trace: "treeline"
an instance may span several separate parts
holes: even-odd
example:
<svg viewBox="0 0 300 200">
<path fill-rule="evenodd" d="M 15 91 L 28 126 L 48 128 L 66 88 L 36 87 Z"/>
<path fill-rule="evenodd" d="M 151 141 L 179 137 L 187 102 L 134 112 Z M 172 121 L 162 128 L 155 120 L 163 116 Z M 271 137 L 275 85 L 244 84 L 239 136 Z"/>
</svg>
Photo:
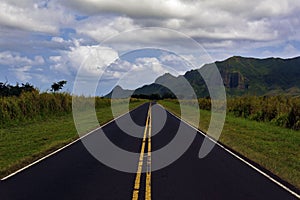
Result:
<svg viewBox="0 0 300 200">
<path fill-rule="evenodd" d="M 67 93 L 41 93 L 31 85 L 29 83 L 13 86 L 1 83 L 0 84 L 0 127 L 6 127 L 30 120 L 45 119 L 51 116 L 55 116 L 69 114 L 72 112 L 72 96 Z M 266 96 L 262 97 L 252 96 L 245 96 L 227 99 L 227 111 L 237 117 L 241 117 L 258 121 L 270 122 L 279 126 L 293 129 L 300 130 L 300 97 L 276 96 Z M 95 98 L 80 97 L 76 97 L 76 101 L 83 102 L 83 110 L 89 105 L 84 106 L 84 103 L 90 103 L 95 101 L 96 109 L 105 106 L 110 106 L 111 99 L 97 97 Z M 172 94 L 166 94 L 162 96 L 157 94 L 147 95 L 135 95 L 137 94 L 131 96 L 132 100 L 138 98 L 154 100 L 167 99 L 175 99 L 176 97 Z M 211 100 L 208 98 L 200 98 L 198 101 L 200 109 L 209 110 L 211 109 Z M 190 101 L 186 100 L 186 104 Z M 190 103 L 196 103 L 191 101 Z"/>
<path fill-rule="evenodd" d="M 298 130 L 300 130 L 300 97 L 278 96 L 264 96 L 260 97 L 254 96 L 244 96 L 240 97 L 231 98 L 227 99 L 227 111 L 237 117 L 241 117 L 257 121 L 270 122 L 276 125 L 287 128 Z M 209 110 L 211 109 L 211 102 L 209 98 L 203 98 L 198 100 L 200 109 Z"/>
<path fill-rule="evenodd" d="M 37 91 L 37 89 L 32 85 L 28 83 L 23 84 L 23 82 L 21 85 L 17 83 L 16 85 L 12 85 L 5 83 L 0 82 L 0 97 L 16 96 L 20 96 L 23 92 L 30 92 Z"/>
</svg>

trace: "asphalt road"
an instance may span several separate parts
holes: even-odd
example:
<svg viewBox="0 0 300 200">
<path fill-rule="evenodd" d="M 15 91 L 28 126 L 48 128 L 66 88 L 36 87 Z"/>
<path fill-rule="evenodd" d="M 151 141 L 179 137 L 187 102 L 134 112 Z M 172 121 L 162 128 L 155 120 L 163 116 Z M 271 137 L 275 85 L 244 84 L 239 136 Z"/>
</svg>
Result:
<svg viewBox="0 0 300 200">
<path fill-rule="evenodd" d="M 192 143 L 183 155 L 169 166 L 151 173 L 150 177 L 151 199 L 171 199 L 244 199 L 297 199 L 296 197 L 221 148 L 217 145 L 208 156 L 202 159 L 197 158 L 204 136 L 197 132 Z M 135 185 L 137 178 L 137 173 L 121 172 L 106 166 L 93 157 L 84 147 L 83 143 L 79 141 L 59 152 L 15 175 L 5 180 L 0 182 L 0 200 L 25 199 L 33 200 L 38 199 L 116 199 L 132 199 Z M 153 133 L 151 140 L 145 139 L 145 157 L 149 157 L 148 153 L 150 142 L 152 151 L 160 150 L 174 139 L 179 126 L 180 120 L 156 105 L 152 106 L 152 116 L 148 117 L 148 104 L 144 104 L 123 117 L 130 115 L 137 124 L 145 126 L 147 118 L 150 122 L 147 131 Z M 143 131 L 139 130 L 141 138 L 136 138 L 125 133 L 117 126 L 116 122 L 112 122 L 102 128 L 108 138 L 119 147 L 132 152 L 140 153 L 143 141 Z M 145 194 L 147 189 L 146 182 L 147 173 L 141 173 L 138 199 L 146 199 Z M 156 157 L 153 153 L 151 157 L 153 164 L 163 161 L 163 157 Z M 84 139 L 91 140 L 100 131 L 95 131 Z M 185 123 L 183 129 L 189 132 L 192 128 Z M 138 166 L 138 159 L 134 165 Z M 146 167 L 144 161 L 142 167 Z"/>
</svg>

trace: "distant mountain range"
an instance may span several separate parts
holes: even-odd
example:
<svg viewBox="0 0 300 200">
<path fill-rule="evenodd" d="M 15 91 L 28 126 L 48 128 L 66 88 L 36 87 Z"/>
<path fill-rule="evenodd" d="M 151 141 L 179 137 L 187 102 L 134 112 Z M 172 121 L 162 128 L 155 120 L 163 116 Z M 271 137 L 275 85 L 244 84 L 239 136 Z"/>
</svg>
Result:
<svg viewBox="0 0 300 200">
<path fill-rule="evenodd" d="M 234 56 L 222 61 L 215 62 L 223 79 L 226 90 L 227 96 L 238 96 L 247 94 L 252 95 L 276 95 L 280 94 L 297 96 L 300 95 L 300 57 L 290 58 L 292 59 L 270 58 L 263 59 L 251 58 L 247 58 L 238 56 Z M 120 86 L 116 86 L 110 93 L 105 96 L 110 98 L 113 91 L 114 93 L 113 98 L 124 98 L 128 97 L 132 94 L 137 95 L 156 95 L 168 97 L 173 94 L 168 88 L 172 88 L 172 91 L 186 97 L 190 94 L 185 94 L 188 92 L 186 84 L 182 84 L 184 79 L 189 82 L 198 98 L 210 96 L 209 94 L 204 81 L 199 74 L 199 70 L 209 70 L 212 66 L 212 64 L 207 64 L 199 69 L 191 70 L 180 76 L 176 77 L 168 73 L 157 78 L 154 83 L 140 87 L 135 90 L 123 90 Z M 169 86 L 167 88 L 161 85 Z"/>
</svg>

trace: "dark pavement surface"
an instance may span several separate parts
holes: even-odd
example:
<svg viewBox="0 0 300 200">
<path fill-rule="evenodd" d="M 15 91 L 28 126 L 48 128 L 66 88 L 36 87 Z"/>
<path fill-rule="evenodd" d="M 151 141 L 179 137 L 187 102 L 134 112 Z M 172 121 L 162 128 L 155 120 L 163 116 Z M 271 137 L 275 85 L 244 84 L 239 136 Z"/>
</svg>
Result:
<svg viewBox="0 0 300 200">
<path fill-rule="evenodd" d="M 169 199 L 242 199 L 295 199 L 297 198 L 245 164 L 228 153 L 218 146 L 215 146 L 211 153 L 203 159 L 198 158 L 199 150 L 204 138 L 201 134 L 196 134 L 194 141 L 185 153 L 176 161 L 167 167 L 152 173 L 152 200 L 160 199 L 164 200 Z M 135 174 L 122 172 L 112 169 L 99 162 L 88 152 L 80 141 L 8 179 L 0 182 L 0 200 L 27 199 L 31 200 L 40 199 L 115 199 L 119 200 L 124 199 L 131 199 L 134 185 Z M 174 138 L 180 122 L 177 118 L 157 106 L 153 106 L 152 113 L 152 124 L 153 134 L 158 130 L 154 129 L 156 125 L 160 126 L 164 120 L 159 118 L 166 116 L 166 121 L 161 131 L 152 137 L 152 147 L 153 151 L 162 148 Z M 141 144 L 141 139 L 130 136 L 119 129 L 115 122 L 112 122 L 102 128 L 109 139 L 118 146 L 129 151 L 136 152 L 140 152 Z M 144 125 L 146 120 L 148 104 L 145 104 L 129 113 L 136 123 L 140 125 Z M 192 129 L 187 125 L 185 125 L 187 129 Z M 146 176 L 142 175 L 142 182 Z M 145 187 L 141 187 L 141 193 Z M 156 158 L 152 157 L 154 163 Z M 88 137 L 92 137 L 93 133 Z"/>
</svg>

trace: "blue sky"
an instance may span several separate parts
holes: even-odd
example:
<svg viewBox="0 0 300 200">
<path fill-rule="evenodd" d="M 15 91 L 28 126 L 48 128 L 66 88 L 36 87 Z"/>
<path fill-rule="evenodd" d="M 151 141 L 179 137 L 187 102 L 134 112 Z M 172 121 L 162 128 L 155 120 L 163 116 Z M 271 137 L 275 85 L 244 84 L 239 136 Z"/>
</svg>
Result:
<svg viewBox="0 0 300 200">
<path fill-rule="evenodd" d="M 97 89 L 97 94 L 102 95 L 108 92 L 115 84 L 119 84 L 123 87 L 131 89 L 154 81 L 158 76 L 168 72 L 176 75 L 181 74 L 190 69 L 200 67 L 205 63 L 225 59 L 234 55 L 263 58 L 268 57 L 278 57 L 287 58 L 300 56 L 300 1 L 290 0 L 273 1 L 269 0 L 214 0 L 210 1 L 202 0 L 163 0 L 141 1 L 126 0 L 120 1 L 114 0 L 106 1 L 98 0 L 74 1 L 58 0 L 37 1 L 33 0 L 1 0 L 0 5 L 0 82 L 8 82 L 12 84 L 30 82 L 43 91 L 49 89 L 52 83 L 63 79 L 68 81 L 65 90 L 71 92 L 79 70 L 82 76 L 80 80 L 88 85 L 81 92 L 85 94 L 90 94 L 94 92 L 93 87 L 89 86 L 90 82 L 99 82 Z M 186 45 L 183 35 L 197 41 L 203 50 L 200 54 Z M 173 51 L 166 51 L 149 48 L 157 45 Z M 149 27 L 161 27 L 154 29 L 146 29 Z"/>
</svg>

